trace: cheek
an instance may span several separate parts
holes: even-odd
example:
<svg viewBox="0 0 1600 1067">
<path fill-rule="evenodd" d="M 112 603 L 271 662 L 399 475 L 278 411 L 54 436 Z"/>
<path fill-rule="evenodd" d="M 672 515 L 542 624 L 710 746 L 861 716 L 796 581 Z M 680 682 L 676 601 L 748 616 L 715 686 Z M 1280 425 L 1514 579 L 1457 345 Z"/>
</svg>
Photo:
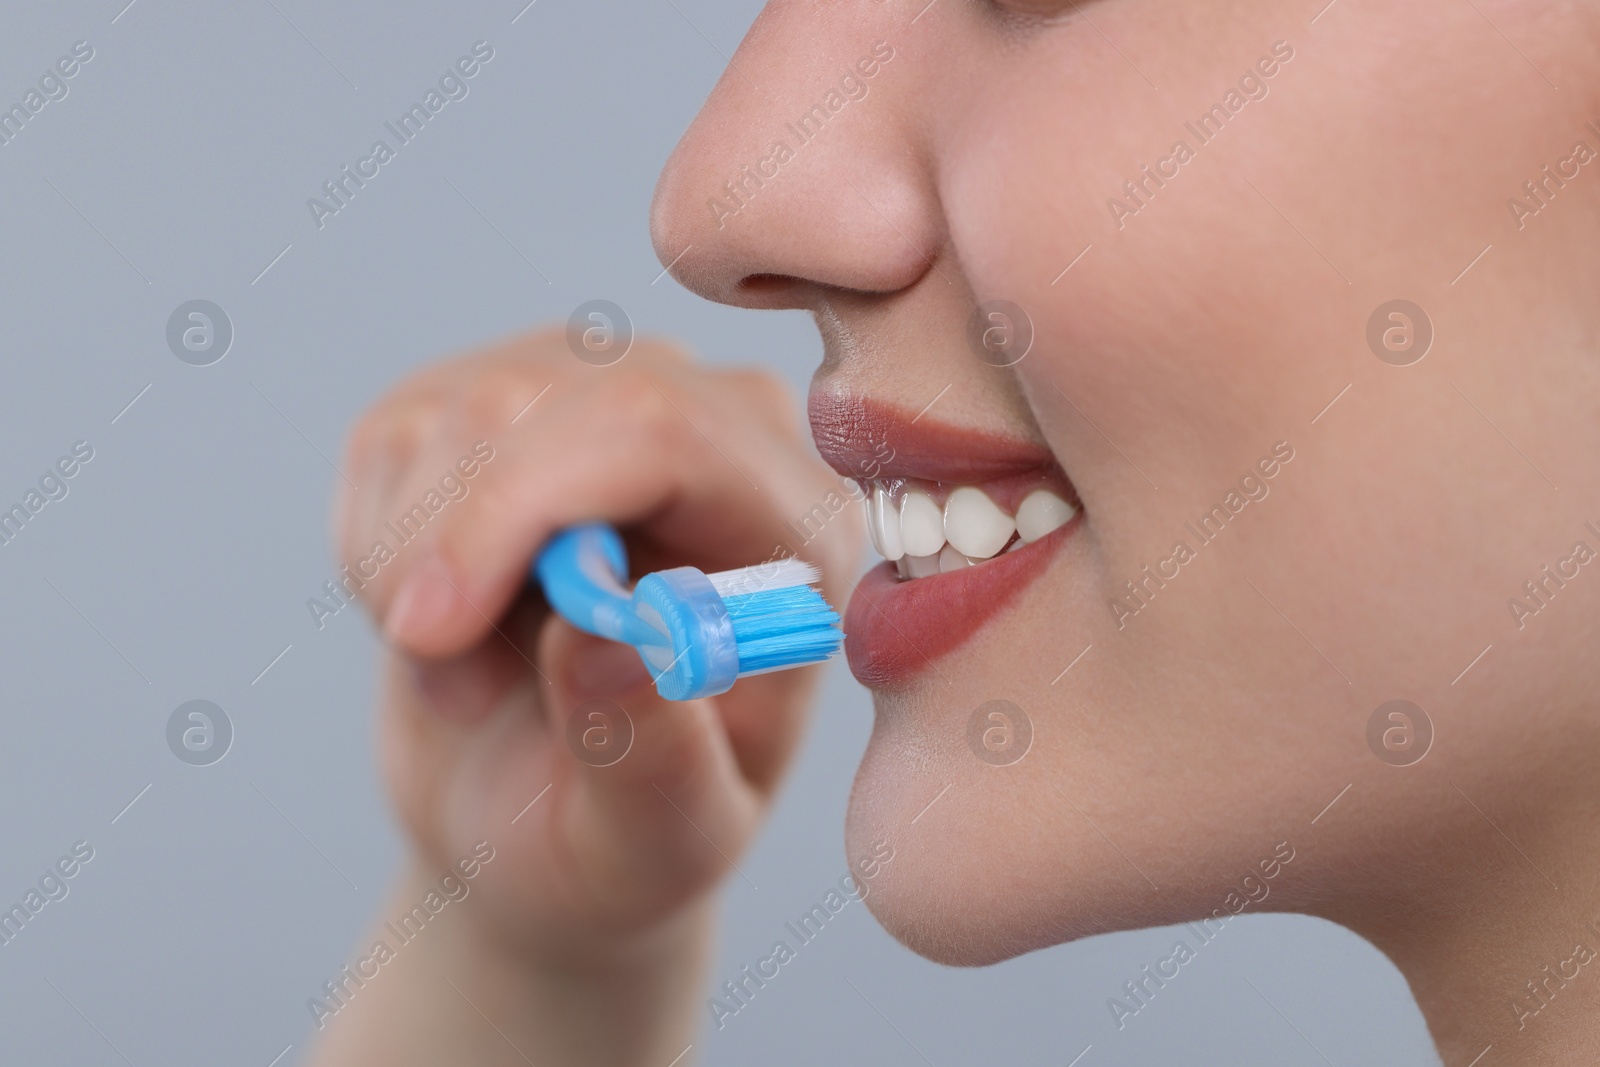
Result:
<svg viewBox="0 0 1600 1067">
<path fill-rule="evenodd" d="M 1476 236 L 1505 198 L 1479 176 L 1489 150 L 1460 144 L 1443 116 L 1486 104 L 1464 69 L 1486 61 L 1479 36 L 1446 70 L 1389 69 L 1383 57 L 1341 30 L 1333 44 L 1307 42 L 1220 136 L 1205 146 L 1120 229 L 1106 205 L 1172 144 L 1273 40 L 1251 36 L 1272 20 L 1251 19 L 1242 37 L 1179 50 L 1171 35 L 1118 38 L 1172 90 L 1162 107 L 1116 54 L 1056 32 L 1015 78 L 995 78 L 969 103 L 940 175 L 953 241 L 978 300 L 1009 299 L 1030 313 L 1036 346 L 1016 371 L 1041 427 L 1087 506 L 1081 561 L 1048 576 L 1050 596 L 1008 616 L 1003 643 L 962 658 L 974 666 L 1058 661 L 1093 643 L 1067 687 L 1038 684 L 1042 706 L 1056 708 L 1031 757 L 1092 817 L 1096 799 L 1116 796 L 1123 807 L 1095 822 L 1162 886 L 1162 832 L 1136 813 L 1182 811 L 1205 826 L 1217 852 L 1257 853 L 1273 836 L 1272 812 L 1325 805 L 1322 767 L 1376 768 L 1358 725 L 1392 686 L 1413 675 L 1448 680 L 1493 636 L 1489 614 L 1504 607 L 1486 581 L 1459 577 L 1507 571 L 1482 534 L 1497 513 L 1531 516 L 1523 478 L 1470 489 L 1455 471 L 1508 468 L 1499 442 L 1428 364 L 1407 378 L 1368 354 L 1363 330 L 1372 309 L 1401 290 L 1427 293 L 1448 314 L 1450 278 L 1493 236 Z M 927 953 L 926 917 L 941 907 L 924 887 L 953 886 L 980 912 L 981 893 L 1001 882 L 1056 896 L 1059 916 L 1131 917 L 1142 885 L 1115 853 L 1102 858 L 1050 781 L 1031 793 L 1017 775 L 984 783 L 963 765 L 955 734 L 965 711 L 987 697 L 950 669 L 953 706 L 881 725 L 863 767 L 851 823 L 905 825 L 946 782 L 958 784 L 910 829 L 922 830 L 942 808 L 954 827 L 925 853 L 894 870 L 873 907 L 897 935 Z M 1184 527 L 1219 502 L 1279 439 L 1298 452 L 1216 544 L 1202 546 Z M 1113 626 L 1105 604 L 1182 538 L 1199 554 L 1126 632 Z M 1019 934 L 1004 915 L 966 918 L 973 946 Z M 1387 31 L 1421 47 L 1425 18 L 1391 15 Z M 1354 388 L 1325 419 L 1311 421 L 1348 383 Z M 1373 641 L 1374 618 L 1406 643 Z M 1046 848 L 1029 849 L 1029 834 L 1059 834 Z M 903 762 L 879 751 L 894 745 L 920 754 Z M 1039 630 L 1056 635 L 1053 649 L 1033 646 Z M 1400 139 L 1414 148 L 1398 157 L 1383 147 Z M 1481 640 L 1464 633 L 1467 619 L 1483 623 Z M 1284 765 L 1318 770 L 1285 778 Z M 1010 809 L 982 806 L 1002 795 Z"/>
<path fill-rule="evenodd" d="M 1087 506 L 1084 533 L 1030 594 L 912 693 L 885 693 L 849 806 L 851 856 L 889 839 L 898 856 L 875 882 L 868 907 L 911 948 L 943 962 L 981 963 L 1091 931 L 1180 921 L 1218 906 L 1214 889 L 1279 838 L 1284 812 L 1316 814 L 1345 780 L 1367 789 L 1390 769 L 1371 754 L 1362 728 L 1377 703 L 1422 684 L 1453 697 L 1484 767 L 1525 741 L 1491 711 L 1529 701 L 1514 686 L 1558 687 L 1562 673 L 1476 675 L 1482 697 L 1448 687 L 1469 659 L 1504 630 L 1504 598 L 1550 556 L 1551 533 L 1574 521 L 1464 396 L 1516 420 L 1514 437 L 1537 457 L 1596 454 L 1582 414 L 1515 390 L 1570 378 L 1571 367 L 1512 365 L 1504 351 L 1549 361 L 1572 343 L 1529 344 L 1528 319 L 1563 323 L 1597 283 L 1554 246 L 1498 244 L 1481 289 L 1450 289 L 1450 280 L 1495 234 L 1505 196 L 1553 156 L 1532 142 L 1567 146 L 1555 94 L 1519 124 L 1511 102 L 1529 99 L 1497 36 L 1462 28 L 1476 13 L 1425 0 L 1411 7 L 1308 39 L 1227 129 L 1119 229 L 1105 204 L 1172 144 L 1271 42 L 1265 16 L 1221 32 L 1107 31 L 1170 91 L 1162 106 L 1115 52 L 1064 27 L 1023 46 L 1030 53 L 954 105 L 938 174 L 955 252 L 978 300 L 1010 300 L 1029 313 L 1037 340 L 1015 373 L 1042 429 Z M 1373 308 L 1412 291 L 1452 330 L 1451 348 L 1401 371 L 1368 354 L 1364 328 Z M 1035 746 L 1017 766 L 986 766 L 965 746 L 967 716 L 996 696 L 1016 701 L 1034 714 Z M 1362 863 L 1414 837 L 1430 813 L 1424 774 L 1381 778 L 1400 816 L 1365 829 L 1340 860 Z M 1296 454 L 1212 544 L 1186 532 L 1282 439 Z M 1118 629 L 1106 604 L 1183 539 L 1197 555 L 1128 628 Z M 1434 55 L 1440 32 L 1461 46 L 1434 64 L 1395 63 L 1395 54 Z M 1273 906 L 1303 904 L 1289 884 L 1272 885 Z M 1087 646 L 1093 651 L 1057 686 L 1051 676 Z M 1178 823 L 1201 830 L 1185 845 Z"/>
<path fill-rule="evenodd" d="M 1247 225 L 1261 219 L 1241 218 L 1225 161 L 1197 159 L 1185 165 L 1121 231 L 1106 206 L 1141 169 L 1169 156 L 1183 127 L 1129 83 L 1123 61 L 1063 43 L 1052 65 L 1069 72 L 1043 82 L 1002 83 L 990 90 L 962 130 L 966 139 L 951 154 L 942 195 L 962 262 L 980 299 L 1008 299 L 1025 309 L 1034 326 L 1035 348 L 1017 368 L 1053 447 L 1111 543 L 1125 545 L 1150 514 L 1141 508 L 1140 492 L 1165 483 L 1238 479 L 1221 461 L 1271 444 L 1261 437 L 1285 402 L 1287 362 L 1280 357 L 1285 337 L 1304 337 L 1305 288 L 1281 269 L 1281 251 Z"/>
</svg>

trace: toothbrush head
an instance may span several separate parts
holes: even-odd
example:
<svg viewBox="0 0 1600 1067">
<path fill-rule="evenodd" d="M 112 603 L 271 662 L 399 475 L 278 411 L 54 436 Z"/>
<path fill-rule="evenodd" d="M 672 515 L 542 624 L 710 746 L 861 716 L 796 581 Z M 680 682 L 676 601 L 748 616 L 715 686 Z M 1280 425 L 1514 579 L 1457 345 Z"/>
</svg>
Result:
<svg viewBox="0 0 1600 1067">
<path fill-rule="evenodd" d="M 639 618 L 658 631 L 669 643 L 637 646 L 663 698 L 681 701 L 726 692 L 737 678 L 828 660 L 840 649 L 843 638 L 839 616 L 810 584 L 820 576 L 815 567 L 802 561 L 791 559 L 708 575 L 688 566 L 649 574 L 635 588 L 634 601 Z"/>
<path fill-rule="evenodd" d="M 664 699 L 683 700 L 725 693 L 738 677 L 823 661 L 837 653 L 843 642 L 839 616 L 812 586 L 821 574 L 812 564 L 791 558 L 709 575 L 687 566 L 647 574 L 631 592 L 626 588 L 627 557 L 620 535 L 606 523 L 587 523 L 560 530 L 539 553 L 531 569 L 548 602 L 564 620 L 584 631 L 635 647 Z"/>
</svg>

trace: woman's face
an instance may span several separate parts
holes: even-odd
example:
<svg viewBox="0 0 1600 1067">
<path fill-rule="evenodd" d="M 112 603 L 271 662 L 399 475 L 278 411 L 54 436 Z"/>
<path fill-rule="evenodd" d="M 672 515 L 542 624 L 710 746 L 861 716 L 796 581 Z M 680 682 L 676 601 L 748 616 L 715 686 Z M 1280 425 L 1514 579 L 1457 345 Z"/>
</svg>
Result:
<svg viewBox="0 0 1600 1067">
<path fill-rule="evenodd" d="M 1595 419 L 1600 165 L 1600 14 L 1591 3 L 1431 0 L 1229 0 L 776 2 L 763 12 L 663 173 L 652 218 L 657 251 L 683 283 L 716 301 L 813 311 L 826 345 L 810 401 L 819 444 L 842 475 L 880 484 L 895 515 L 909 494 L 943 505 L 960 486 L 976 486 L 1004 514 L 962 510 L 960 540 L 980 544 L 1040 485 L 1081 509 L 1069 524 L 986 563 L 902 581 L 888 563 L 862 581 L 848 616 L 851 666 L 874 691 L 877 721 L 855 784 L 847 836 L 853 859 L 888 840 L 897 856 L 874 882 L 870 905 L 888 928 L 917 951 L 954 963 L 981 963 L 1089 933 L 1252 908 L 1308 910 L 1350 923 L 1387 948 L 1455 898 L 1461 855 L 1500 846 L 1485 818 L 1529 851 L 1581 813 L 1560 799 L 1591 771 L 1600 728 L 1584 710 L 1600 673 L 1590 645 L 1600 583 L 1600 419 Z M 1398 917 L 1381 902 L 1423 889 L 1427 898 Z M 913 513 L 901 541 L 931 534 Z"/>
</svg>

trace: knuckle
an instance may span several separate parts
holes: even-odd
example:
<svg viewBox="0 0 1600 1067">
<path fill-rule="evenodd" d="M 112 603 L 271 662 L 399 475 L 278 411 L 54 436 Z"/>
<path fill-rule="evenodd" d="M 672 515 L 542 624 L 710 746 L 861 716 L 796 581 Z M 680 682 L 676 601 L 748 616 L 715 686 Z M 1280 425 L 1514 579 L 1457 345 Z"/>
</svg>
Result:
<svg viewBox="0 0 1600 1067">
<path fill-rule="evenodd" d="M 632 450 L 638 450 L 643 454 L 660 455 L 678 452 L 687 419 L 684 410 L 689 401 L 679 390 L 676 399 L 667 392 L 670 386 L 655 375 L 641 371 L 632 371 L 617 377 L 607 390 L 605 404 L 610 420 L 630 442 Z"/>
<path fill-rule="evenodd" d="M 414 461 L 417 454 L 434 434 L 440 418 L 440 411 L 436 406 L 430 405 L 410 412 L 401 417 L 385 420 L 382 430 L 378 455 L 397 467 L 405 467 Z"/>
<path fill-rule="evenodd" d="M 443 407 L 442 399 L 435 392 L 415 390 L 404 383 L 376 403 L 360 417 L 348 435 L 345 448 L 345 457 L 353 471 L 368 472 L 383 463 L 402 464 L 409 460 L 423 441 L 437 429 Z"/>
<path fill-rule="evenodd" d="M 463 396 L 458 403 L 455 418 L 458 430 L 468 436 L 480 436 L 503 433 L 512 429 L 512 421 L 537 391 L 527 392 L 527 375 L 497 371 L 477 381 Z"/>
<path fill-rule="evenodd" d="M 491 437 L 522 430 L 529 420 L 514 423 L 545 390 L 562 388 L 556 371 L 546 363 L 522 358 L 489 361 L 478 368 L 457 398 L 454 414 L 455 429 L 467 438 Z"/>
<path fill-rule="evenodd" d="M 605 405 L 612 414 L 626 424 L 637 425 L 652 425 L 664 423 L 672 412 L 671 402 L 662 389 L 660 380 L 654 375 L 635 369 L 617 376 L 605 389 Z"/>
</svg>

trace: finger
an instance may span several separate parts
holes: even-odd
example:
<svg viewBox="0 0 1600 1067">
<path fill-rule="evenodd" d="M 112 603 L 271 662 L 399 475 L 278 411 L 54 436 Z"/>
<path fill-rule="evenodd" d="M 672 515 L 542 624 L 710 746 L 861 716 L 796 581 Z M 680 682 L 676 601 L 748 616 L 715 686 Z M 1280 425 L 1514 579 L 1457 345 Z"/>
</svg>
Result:
<svg viewBox="0 0 1600 1067">
<path fill-rule="evenodd" d="M 669 702 L 656 695 L 642 666 L 624 678 L 618 648 L 639 659 L 630 649 L 578 632 L 558 618 L 551 618 L 539 640 L 539 660 L 549 668 L 553 682 L 548 701 L 550 725 L 564 773 L 571 776 L 567 798 L 544 813 L 558 839 L 569 842 L 568 854 L 584 856 L 583 887 L 607 910 L 632 911 L 645 900 L 663 908 L 694 894 L 724 875 L 746 843 L 760 812 L 760 802 L 745 782 L 730 749 L 723 723 L 709 701 Z"/>
<path fill-rule="evenodd" d="M 406 660 L 412 684 L 424 706 L 443 719 L 464 726 L 474 725 L 487 719 L 515 688 L 532 678 L 540 680 L 529 653 L 524 652 L 508 634 L 504 637 L 497 635 L 463 654 L 443 660 Z"/>
<path fill-rule="evenodd" d="M 363 572 L 375 565 L 356 566 L 372 557 L 376 537 L 401 488 L 416 465 L 419 454 L 438 433 L 442 417 L 438 392 L 409 383 L 392 391 L 352 429 L 344 449 L 344 470 L 349 473 L 338 481 L 342 491 L 335 512 L 335 542 L 345 566 Z M 365 572 L 354 581 L 365 584 Z"/>
<path fill-rule="evenodd" d="M 581 376 L 607 373 L 604 368 L 576 367 L 570 358 L 562 329 L 552 328 L 508 340 L 481 352 L 426 367 L 389 389 L 355 425 L 345 444 L 339 499 L 333 511 L 334 542 L 345 565 L 372 574 L 379 565 L 372 558 L 388 521 L 415 508 L 417 498 L 403 494 L 404 482 L 439 477 L 438 464 L 420 459 L 424 443 L 437 447 L 443 437 L 464 447 L 486 434 L 499 437 L 507 426 L 514 426 L 556 384 L 576 372 Z M 631 366 L 669 374 L 692 370 L 692 358 L 680 347 L 667 341 L 640 339 L 629 352 Z M 373 578 L 380 592 L 388 583 Z M 440 429 L 447 420 L 450 433 Z"/>
<path fill-rule="evenodd" d="M 537 700 L 551 684 L 549 677 L 535 662 L 538 636 L 551 611 L 540 597 L 523 597 L 481 643 L 458 655 L 437 659 L 422 659 L 398 655 L 394 656 L 418 706 L 443 721 L 466 727 L 483 722 L 498 710 L 515 689 L 527 688 Z"/>
<path fill-rule="evenodd" d="M 785 527 L 773 493 L 764 491 L 727 453 L 736 450 L 753 471 L 777 471 L 776 483 L 789 485 L 793 461 L 759 427 L 741 426 L 720 409 L 717 433 L 728 445 L 723 450 L 700 428 L 714 423 L 687 392 L 654 375 L 633 375 L 569 385 L 580 394 L 551 406 L 538 421 L 500 446 L 484 443 L 491 456 L 467 499 L 445 510 L 417 550 L 398 558 L 371 599 L 390 640 L 418 656 L 448 656 L 476 643 L 526 583 L 528 564 L 540 545 L 562 525 L 598 519 L 641 526 L 654 540 L 692 557 L 679 559 L 711 570 L 769 559 L 784 539 Z"/>
<path fill-rule="evenodd" d="M 762 796 L 771 796 L 801 739 L 812 696 L 822 675 L 823 667 L 802 668 L 741 679 L 728 694 L 718 700 L 718 706 L 733 754 L 746 781 Z"/>
</svg>

